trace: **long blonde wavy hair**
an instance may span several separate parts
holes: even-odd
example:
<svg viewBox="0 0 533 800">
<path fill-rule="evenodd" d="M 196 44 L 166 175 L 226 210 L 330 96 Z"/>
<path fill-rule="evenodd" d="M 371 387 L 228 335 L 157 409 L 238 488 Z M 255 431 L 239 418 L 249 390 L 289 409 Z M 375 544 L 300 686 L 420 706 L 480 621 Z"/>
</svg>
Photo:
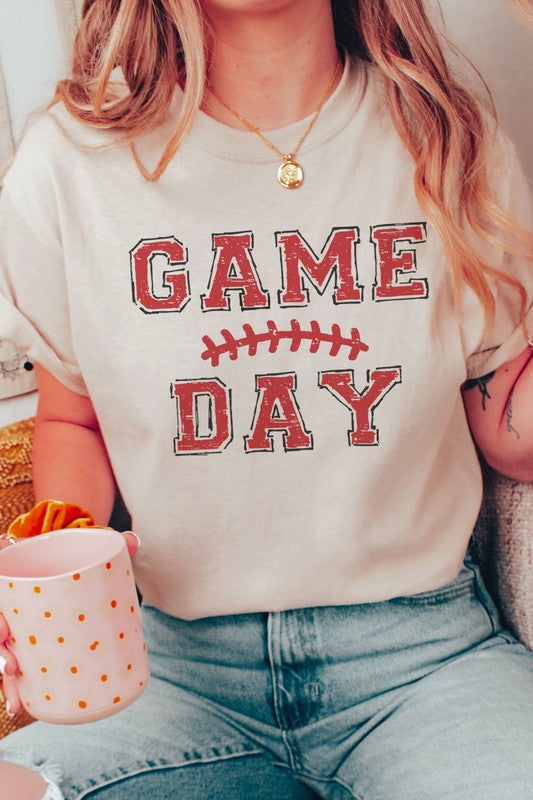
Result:
<svg viewBox="0 0 533 800">
<path fill-rule="evenodd" d="M 520 252 L 532 261 L 533 237 L 510 219 L 491 196 L 486 157 L 493 137 L 480 103 L 472 93 L 459 84 L 449 70 L 436 35 L 425 12 L 423 0 L 331 0 L 338 45 L 359 58 L 375 63 L 382 72 L 392 119 L 415 165 L 414 186 L 419 204 L 438 231 L 449 263 L 456 293 L 466 284 L 473 290 L 481 302 L 488 324 L 494 315 L 495 302 L 488 278 L 492 277 L 511 284 L 518 293 L 524 329 L 526 293 L 519 281 L 482 260 L 464 233 L 469 227 L 483 240 L 489 240 L 499 252 Z M 84 0 L 81 25 L 75 41 L 71 78 L 59 82 L 53 102 L 62 101 L 72 115 L 86 124 L 119 132 L 123 141 L 130 142 L 136 163 L 147 180 L 156 181 L 165 170 L 187 132 L 204 94 L 207 64 L 206 26 L 197 0 Z M 163 120 L 177 83 L 185 89 L 181 115 L 153 173 L 147 171 L 135 153 L 135 140 Z M 112 82 L 112 71 L 119 66 L 129 89 L 126 93 Z M 530 6 L 530 0 L 514 0 L 523 7 Z"/>
</svg>

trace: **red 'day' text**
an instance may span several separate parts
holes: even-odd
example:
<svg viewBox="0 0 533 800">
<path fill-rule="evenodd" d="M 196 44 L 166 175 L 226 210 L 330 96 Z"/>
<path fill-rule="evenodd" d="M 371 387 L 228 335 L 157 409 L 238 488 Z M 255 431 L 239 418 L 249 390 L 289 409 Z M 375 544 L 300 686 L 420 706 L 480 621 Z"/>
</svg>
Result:
<svg viewBox="0 0 533 800">
<path fill-rule="evenodd" d="M 178 434 L 174 441 L 175 455 L 203 455 L 222 452 L 233 439 L 232 404 L 231 390 L 218 378 L 177 380 L 171 386 L 171 397 L 177 400 Z M 297 399 L 297 375 L 293 372 L 255 375 L 256 403 L 249 434 L 244 436 L 244 449 L 246 453 L 259 452 L 273 452 L 276 436 L 281 439 L 285 451 L 313 449 L 313 434 L 307 427 Z M 366 387 L 355 387 L 353 369 L 324 371 L 318 373 L 318 387 L 326 390 L 347 409 L 351 418 L 351 426 L 348 432 L 348 445 L 378 445 L 380 433 L 374 424 L 374 411 L 394 385 L 401 382 L 401 367 L 387 367 L 368 371 Z"/>
</svg>

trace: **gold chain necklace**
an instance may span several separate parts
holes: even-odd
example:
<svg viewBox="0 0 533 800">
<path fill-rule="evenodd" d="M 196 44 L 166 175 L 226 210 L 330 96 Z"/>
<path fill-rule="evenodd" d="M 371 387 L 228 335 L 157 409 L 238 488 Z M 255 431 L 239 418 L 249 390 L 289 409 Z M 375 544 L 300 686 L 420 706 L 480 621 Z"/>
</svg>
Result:
<svg viewBox="0 0 533 800">
<path fill-rule="evenodd" d="M 341 56 L 339 56 L 334 73 L 322 97 L 307 126 L 293 151 L 287 154 L 278 149 L 260 130 L 223 99 L 207 80 L 206 85 L 211 94 L 234 116 L 250 131 L 254 133 L 262 139 L 268 147 L 272 150 L 283 160 L 277 172 L 277 178 L 282 187 L 289 189 L 296 189 L 302 184 L 304 175 L 302 167 L 294 158 L 313 127 L 323 107 L 328 99 L 342 64 Z"/>
</svg>

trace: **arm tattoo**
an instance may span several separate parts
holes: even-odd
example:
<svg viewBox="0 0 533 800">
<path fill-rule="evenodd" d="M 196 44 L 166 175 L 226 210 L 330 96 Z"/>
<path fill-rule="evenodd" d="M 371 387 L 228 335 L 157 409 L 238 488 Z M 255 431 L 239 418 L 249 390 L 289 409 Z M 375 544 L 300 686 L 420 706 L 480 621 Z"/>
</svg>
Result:
<svg viewBox="0 0 533 800">
<path fill-rule="evenodd" d="M 494 377 L 495 371 L 491 372 L 478 378 L 470 379 L 464 383 L 464 389 L 469 390 L 477 387 L 481 393 L 482 399 L 482 406 L 483 410 L 486 410 L 486 398 L 490 399 L 491 396 L 487 388 L 487 383 Z"/>
<path fill-rule="evenodd" d="M 520 435 L 517 430 L 513 427 L 512 422 L 513 411 L 512 408 L 512 400 L 514 389 L 510 393 L 508 399 L 506 410 L 506 418 L 507 428 L 508 432 L 515 434 L 516 438 L 520 439 Z"/>
</svg>

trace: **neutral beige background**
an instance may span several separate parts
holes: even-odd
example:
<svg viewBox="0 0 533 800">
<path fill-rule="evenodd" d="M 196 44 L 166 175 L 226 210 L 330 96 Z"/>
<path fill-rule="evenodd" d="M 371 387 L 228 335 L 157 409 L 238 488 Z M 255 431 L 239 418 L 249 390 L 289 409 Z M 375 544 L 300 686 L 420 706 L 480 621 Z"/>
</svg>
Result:
<svg viewBox="0 0 533 800">
<path fill-rule="evenodd" d="M 533 27 L 528 27 L 511 0 L 440 0 L 427 0 L 427 4 L 435 24 L 481 73 L 488 85 L 495 101 L 502 123 L 517 146 L 521 162 L 528 176 L 533 190 Z M 483 87 L 472 68 L 467 63 L 450 53 L 450 58 L 458 73 L 470 84 L 482 91 Z"/>
</svg>

